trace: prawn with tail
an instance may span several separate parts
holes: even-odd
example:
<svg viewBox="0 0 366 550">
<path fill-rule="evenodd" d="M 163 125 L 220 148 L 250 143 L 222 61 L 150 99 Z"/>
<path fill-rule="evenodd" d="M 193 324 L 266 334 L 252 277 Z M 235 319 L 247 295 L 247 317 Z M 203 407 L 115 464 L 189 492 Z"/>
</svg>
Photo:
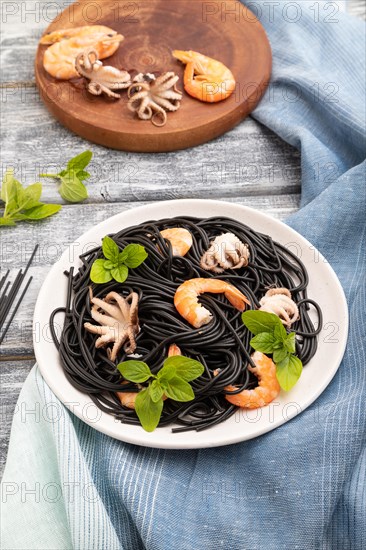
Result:
<svg viewBox="0 0 366 550">
<path fill-rule="evenodd" d="M 246 389 L 239 393 L 235 394 L 225 394 L 225 399 L 232 404 L 242 408 L 254 409 L 266 406 L 274 400 L 279 394 L 280 390 L 280 386 L 276 376 L 276 367 L 273 361 L 263 353 L 257 351 L 253 353 L 252 358 L 256 367 L 248 366 L 248 368 L 258 379 L 258 386 L 253 389 Z M 224 387 L 225 391 L 234 391 L 239 388 L 231 385 Z"/>
<path fill-rule="evenodd" d="M 248 298 L 234 286 L 222 280 L 210 278 L 197 278 L 186 281 L 178 287 L 174 297 L 174 304 L 179 314 L 197 329 L 210 322 L 213 314 L 198 302 L 198 295 L 205 293 L 211 293 L 218 294 L 223 293 L 230 303 L 239 311 L 244 311 L 246 304 L 250 305 Z"/>
<path fill-rule="evenodd" d="M 43 62 L 44 69 L 52 76 L 61 80 L 68 80 L 79 76 L 75 66 L 76 57 L 82 52 L 91 48 L 97 52 L 98 59 L 104 59 L 114 54 L 124 39 L 123 35 L 119 34 L 111 28 L 100 25 L 79 27 L 55 31 L 47 34 L 41 38 L 40 44 L 49 46 L 44 53 Z"/>
<path fill-rule="evenodd" d="M 184 88 L 188 94 L 197 99 L 204 102 L 213 103 L 227 99 L 233 92 L 236 86 L 236 82 L 232 72 L 221 62 L 194 51 L 190 51 L 174 50 L 172 53 L 174 57 L 186 65 L 184 76 Z"/>
<path fill-rule="evenodd" d="M 122 405 L 130 409 L 135 409 L 136 398 L 139 392 L 117 392 L 117 395 Z M 179 347 L 175 344 L 171 344 L 168 351 L 168 357 L 174 356 L 181 355 L 181 351 Z M 168 398 L 164 395 L 162 395 L 163 400 L 166 400 Z M 121 384 L 129 384 L 129 382 L 124 382 Z"/>
</svg>

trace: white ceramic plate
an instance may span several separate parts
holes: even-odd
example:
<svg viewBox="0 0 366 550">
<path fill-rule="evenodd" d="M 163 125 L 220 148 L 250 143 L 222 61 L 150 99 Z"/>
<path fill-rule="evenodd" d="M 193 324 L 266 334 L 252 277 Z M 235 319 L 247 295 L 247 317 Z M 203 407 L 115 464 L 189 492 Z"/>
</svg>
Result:
<svg viewBox="0 0 366 550">
<path fill-rule="evenodd" d="M 267 234 L 296 253 L 304 263 L 310 275 L 309 296 L 318 302 L 323 310 L 324 320 L 323 330 L 320 335 L 317 353 L 304 369 L 300 380 L 290 392 L 281 392 L 277 399 L 266 407 L 252 411 L 242 410 L 226 421 L 214 427 L 198 433 L 194 431 L 172 434 L 170 427 L 159 428 L 149 434 L 139 426 L 123 425 L 112 416 L 101 412 L 90 400 L 88 396 L 76 390 L 66 379 L 57 351 L 46 330 L 34 330 L 34 334 L 46 334 L 45 338 L 34 342 L 36 357 L 43 377 L 58 398 L 85 422 L 101 432 L 120 440 L 135 444 L 160 448 L 181 449 L 212 447 L 235 443 L 256 437 L 280 426 L 307 408 L 323 392 L 337 371 L 345 350 L 348 330 L 348 311 L 344 293 L 335 273 L 326 261 L 307 240 L 284 224 L 251 208 L 218 201 L 200 200 L 179 200 L 162 202 L 136 208 L 107 219 L 84 234 L 67 250 L 52 268 L 40 291 L 35 309 L 34 322 L 39 327 L 47 327 L 51 312 L 57 307 L 63 307 L 66 301 L 67 280 L 63 273 L 70 265 L 79 266 L 78 255 L 99 244 L 105 235 L 148 220 L 185 215 L 200 217 L 225 216 L 233 218 Z"/>
</svg>

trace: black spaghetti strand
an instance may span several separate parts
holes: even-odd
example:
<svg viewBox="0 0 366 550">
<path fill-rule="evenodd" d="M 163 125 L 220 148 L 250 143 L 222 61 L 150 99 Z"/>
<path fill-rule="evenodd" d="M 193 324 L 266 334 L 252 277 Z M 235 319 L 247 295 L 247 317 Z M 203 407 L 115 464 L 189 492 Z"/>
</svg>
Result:
<svg viewBox="0 0 366 550">
<path fill-rule="evenodd" d="M 232 284 L 248 297 L 253 309 L 258 308 L 260 299 L 270 287 L 287 287 L 299 308 L 300 317 L 291 330 L 296 331 L 296 351 L 303 364 L 307 364 L 316 352 L 318 336 L 322 328 L 322 313 L 319 305 L 307 296 L 309 278 L 305 267 L 296 254 L 271 238 L 237 221 L 223 217 L 200 219 L 187 216 L 151 221 L 123 229 L 111 236 L 121 249 L 131 243 L 138 243 L 146 248 L 149 257 L 140 267 L 130 270 L 127 281 L 122 284 L 115 281 L 97 286 L 90 281 L 91 266 L 96 259 L 104 257 L 100 246 L 80 255 L 80 269 L 74 275 L 73 268 L 64 274 L 69 278 L 66 306 L 55 309 L 50 318 L 51 334 L 59 353 L 66 377 L 75 388 L 87 394 L 100 409 L 126 424 L 140 425 L 134 410 L 123 407 L 117 392 L 135 392 L 139 389 L 132 383 L 125 382 L 104 348 L 95 349 L 96 335 L 85 330 L 84 323 L 93 321 L 91 314 L 90 289 L 95 297 L 102 298 L 114 290 L 125 297 L 133 291 L 139 294 L 139 322 L 141 330 L 136 339 L 136 356 L 149 365 L 153 373 L 158 372 L 167 356 L 170 344 L 174 343 L 181 348 L 182 354 L 199 360 L 205 367 L 203 375 L 191 383 L 196 398 L 185 404 L 166 399 L 159 426 L 178 425 L 171 430 L 175 433 L 191 430 L 201 431 L 224 421 L 235 413 L 237 408 L 225 399 L 225 394 L 236 394 L 256 386 L 258 381 L 248 369 L 248 365 L 252 365 L 250 341 L 252 336 L 242 323 L 241 313 L 232 307 L 223 295 L 203 294 L 199 300 L 212 314 L 212 321 L 197 330 L 181 317 L 174 306 L 174 295 L 179 285 L 186 280 L 200 277 L 224 280 Z M 248 246 L 250 253 L 249 265 L 238 270 L 227 270 L 220 275 L 204 270 L 201 266 L 201 258 L 215 238 L 224 233 L 232 233 Z M 173 256 L 172 244 L 161 236 L 160 230 L 181 227 L 190 231 L 194 243 L 185 257 Z M 65 317 L 61 337 L 57 336 L 56 319 L 60 313 Z M 130 359 L 121 349 L 117 363 Z M 233 386 L 237 389 L 229 391 L 226 386 Z"/>
</svg>

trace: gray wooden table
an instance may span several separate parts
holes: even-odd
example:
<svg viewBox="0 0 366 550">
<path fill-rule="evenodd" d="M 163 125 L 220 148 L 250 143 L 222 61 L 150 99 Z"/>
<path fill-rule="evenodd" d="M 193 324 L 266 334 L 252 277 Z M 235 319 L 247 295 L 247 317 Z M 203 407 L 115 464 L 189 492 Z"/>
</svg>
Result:
<svg viewBox="0 0 366 550">
<path fill-rule="evenodd" d="M 28 184 L 36 181 L 40 172 L 54 172 L 55 167 L 63 167 L 68 159 L 89 147 L 94 153 L 91 169 L 92 177 L 88 182 L 89 199 L 81 205 L 64 205 L 60 213 L 52 218 L 33 225 L 21 224 L 15 228 L 1 231 L 1 268 L 10 268 L 13 276 L 19 268 L 24 267 L 36 242 L 41 245 L 31 270 L 34 280 L 4 342 L 0 354 L 1 405 L 0 468 L 2 472 L 5 461 L 12 417 L 21 387 L 35 361 L 33 346 L 32 317 L 38 292 L 52 264 L 58 259 L 65 248 L 90 227 L 112 215 L 151 201 L 199 197 L 225 200 L 257 208 L 279 219 L 283 219 L 298 209 L 300 196 L 300 160 L 299 153 L 266 128 L 249 118 L 229 133 L 214 141 L 191 150 L 165 154 L 136 154 L 114 151 L 88 143 L 61 127 L 48 113 L 40 100 L 34 83 L 33 60 L 39 38 L 47 25 L 69 2 L 62 0 L 54 2 L 28 0 L 21 2 L 2 2 L 1 97 L 2 125 L 1 172 L 7 167 L 13 166 L 20 181 Z M 43 197 L 47 202 L 62 203 L 54 182 L 45 179 Z M 353 14 L 364 17 L 364 0 L 349 0 L 347 8 Z"/>
</svg>

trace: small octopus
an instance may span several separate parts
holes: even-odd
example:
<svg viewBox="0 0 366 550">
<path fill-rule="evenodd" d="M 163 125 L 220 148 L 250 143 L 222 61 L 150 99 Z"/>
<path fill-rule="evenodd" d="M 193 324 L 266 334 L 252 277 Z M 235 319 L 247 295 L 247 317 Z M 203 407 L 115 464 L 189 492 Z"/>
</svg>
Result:
<svg viewBox="0 0 366 550">
<path fill-rule="evenodd" d="M 112 351 L 109 347 L 107 353 L 111 361 L 115 361 L 120 350 L 124 345 L 124 351 L 129 355 L 134 353 L 136 349 L 136 336 L 140 330 L 138 316 L 138 294 L 133 292 L 125 298 L 114 292 L 110 292 L 104 299 L 94 298 L 90 289 L 90 300 L 93 305 L 91 312 L 91 317 L 100 325 L 94 325 L 90 323 L 84 323 L 84 328 L 91 333 L 99 335 L 95 343 L 96 349 L 108 346 L 108 344 L 113 343 Z"/>
<path fill-rule="evenodd" d="M 89 80 L 86 88 L 92 95 L 100 95 L 104 93 L 109 97 L 118 99 L 122 96 L 112 91 L 114 90 L 127 89 L 131 84 L 131 79 L 130 74 L 126 71 L 122 71 L 114 67 L 108 66 L 103 66 L 103 64 L 98 58 L 97 50 L 91 49 L 78 54 L 75 61 L 75 67 L 79 75 Z"/>
<path fill-rule="evenodd" d="M 278 316 L 283 324 L 288 327 L 292 327 L 290 326 L 299 319 L 299 311 L 297 305 L 292 299 L 290 291 L 285 288 L 273 288 L 268 290 L 263 298 L 259 302 L 261 307 L 259 309 L 266 312 L 272 313 Z"/>
<path fill-rule="evenodd" d="M 177 111 L 180 107 L 180 103 L 182 98 L 182 93 L 176 88 L 176 84 L 179 78 L 174 72 L 167 72 L 157 77 L 151 74 L 143 75 L 137 75 L 128 90 L 128 98 L 129 96 L 128 108 L 133 112 L 142 120 L 150 120 L 156 126 L 164 126 L 167 121 L 167 112 Z M 160 117 L 161 122 L 158 121 Z"/>
<path fill-rule="evenodd" d="M 210 243 L 210 247 L 201 258 L 201 267 L 206 270 L 216 273 L 222 273 L 227 269 L 239 269 L 248 265 L 250 255 L 248 246 L 242 242 L 232 233 L 225 233 L 215 238 L 213 242 Z"/>
</svg>

